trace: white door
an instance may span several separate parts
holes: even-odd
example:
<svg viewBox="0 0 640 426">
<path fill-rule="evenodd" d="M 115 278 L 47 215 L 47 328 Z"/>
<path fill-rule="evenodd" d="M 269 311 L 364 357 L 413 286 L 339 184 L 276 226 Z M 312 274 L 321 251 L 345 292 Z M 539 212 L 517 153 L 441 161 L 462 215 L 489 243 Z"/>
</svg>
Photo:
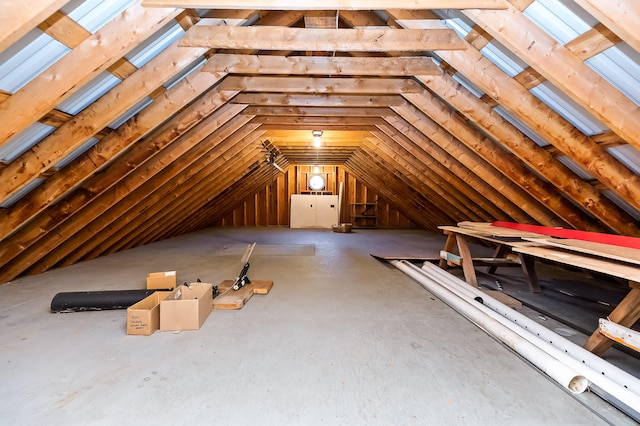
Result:
<svg viewBox="0 0 640 426">
<path fill-rule="evenodd" d="M 291 207 L 290 228 L 295 228 L 316 227 L 316 195 L 309 195 L 293 194 L 291 197 Z"/>
<path fill-rule="evenodd" d="M 338 223 L 338 196 L 332 195 L 317 195 L 316 225 L 317 227 L 326 228 L 330 228 Z"/>
</svg>

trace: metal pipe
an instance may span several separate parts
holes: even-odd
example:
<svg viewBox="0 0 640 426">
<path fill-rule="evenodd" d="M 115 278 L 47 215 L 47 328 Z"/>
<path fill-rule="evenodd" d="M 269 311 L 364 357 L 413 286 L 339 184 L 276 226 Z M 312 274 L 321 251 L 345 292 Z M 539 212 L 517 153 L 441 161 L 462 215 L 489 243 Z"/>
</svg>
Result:
<svg viewBox="0 0 640 426">
<path fill-rule="evenodd" d="M 596 378 L 588 378 L 597 385 L 600 377 L 607 377 L 617 384 L 626 388 L 640 395 L 640 380 L 632 375 L 558 334 L 509 307 L 482 291 L 469 285 L 453 275 L 430 263 L 424 263 L 421 271 L 426 271 L 440 277 L 456 289 L 463 291 L 469 298 L 482 297 L 484 305 L 503 317 L 555 347 L 579 362 L 581 367 L 585 365 L 596 372 Z"/>
<path fill-rule="evenodd" d="M 586 378 L 580 375 L 513 331 L 498 322 L 466 301 L 432 279 L 427 277 L 418 270 L 420 269 L 406 262 L 393 260 L 389 262 L 403 272 L 417 281 L 426 289 L 447 304 L 508 346 L 529 361 L 554 380 L 573 393 L 583 393 L 589 385 Z"/>
<path fill-rule="evenodd" d="M 425 270 L 421 269 L 406 261 L 400 261 L 408 268 L 425 278 L 448 290 L 457 296 L 531 343 L 541 350 L 590 380 L 605 393 L 618 401 L 621 409 L 637 419 L 639 415 L 635 407 L 640 406 L 640 396 L 625 385 L 619 384 L 603 373 L 594 370 L 579 360 L 574 359 L 561 349 L 544 340 L 535 334 L 528 328 L 523 328 L 522 324 L 528 322 L 523 320 L 511 321 L 474 299 L 481 296 L 483 302 L 490 297 L 484 293 L 470 286 L 454 276 L 433 265 L 427 268 L 437 277 L 429 275 Z M 638 379 L 621 370 L 619 371 L 626 374 L 631 378 L 625 382 L 638 387 Z M 547 336 L 555 336 L 552 341 L 558 340 L 562 337 L 545 328 Z M 491 297 L 494 305 L 500 304 L 506 309 L 515 312 Z M 437 278 L 450 285 L 446 287 L 435 279 Z M 612 369 L 618 368 L 603 360 Z M 415 280 L 422 283 L 419 278 L 412 276 Z M 569 345 L 578 346 L 568 341 L 567 341 Z M 528 318 L 521 316 L 530 322 Z"/>
</svg>

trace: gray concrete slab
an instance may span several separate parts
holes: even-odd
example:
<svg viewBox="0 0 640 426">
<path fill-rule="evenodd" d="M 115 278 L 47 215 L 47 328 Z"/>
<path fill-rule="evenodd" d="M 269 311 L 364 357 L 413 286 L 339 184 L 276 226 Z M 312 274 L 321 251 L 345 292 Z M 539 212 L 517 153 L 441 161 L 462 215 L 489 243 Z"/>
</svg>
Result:
<svg viewBox="0 0 640 426">
<path fill-rule="evenodd" d="M 599 405 L 595 395 L 584 395 L 576 399 L 397 270 L 368 256 L 372 252 L 422 252 L 436 257 L 444 242 L 442 236 L 419 231 L 360 230 L 348 235 L 322 230 L 297 230 L 270 228 L 210 229 L 0 285 L 0 327 L 2 334 L 0 357 L 0 424 L 133 424 L 396 425 L 594 425 L 607 423 L 584 404 Z M 199 331 L 157 333 L 149 337 L 125 335 L 125 310 L 55 314 L 49 311 L 50 300 L 57 292 L 143 288 L 147 272 L 177 270 L 178 281 L 217 282 L 235 277 L 240 268 L 240 247 L 254 241 L 263 246 L 251 259 L 250 278 L 274 280 L 274 288 L 268 296 L 255 295 L 241 311 L 214 311 Z M 625 418 L 611 409 L 604 417 L 624 423 Z"/>
</svg>

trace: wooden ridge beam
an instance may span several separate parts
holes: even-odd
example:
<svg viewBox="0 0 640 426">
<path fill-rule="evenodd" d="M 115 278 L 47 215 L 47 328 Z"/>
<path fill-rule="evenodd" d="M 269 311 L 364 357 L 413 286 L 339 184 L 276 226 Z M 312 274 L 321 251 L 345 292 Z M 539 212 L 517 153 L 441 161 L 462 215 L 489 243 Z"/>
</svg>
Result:
<svg viewBox="0 0 640 426">
<path fill-rule="evenodd" d="M 442 72 L 430 57 L 391 58 L 385 57 L 340 57 L 318 56 L 299 56 L 245 55 L 222 54 L 218 53 L 212 56 L 203 67 L 203 72 L 221 72 L 241 74 L 333 75 L 362 75 L 387 76 L 438 75 Z"/>
<path fill-rule="evenodd" d="M 385 52 L 392 51 L 411 52 L 419 52 L 448 49 L 465 49 L 464 44 L 454 30 L 446 29 L 411 30 L 403 29 L 344 28 L 332 29 L 254 26 L 232 27 L 199 25 L 191 27 L 179 41 L 179 47 L 202 47 L 220 49 L 243 49 L 258 50 L 332 52 L 336 51 Z"/>
<path fill-rule="evenodd" d="M 398 0 L 394 1 L 384 0 L 350 0 L 346 3 L 342 0 L 314 0 L 301 3 L 295 0 L 264 0 L 259 2 L 246 0 L 143 0 L 142 4 L 146 7 L 175 7 L 188 9 L 193 8 L 243 10 L 241 9 L 257 10 L 381 10 L 390 8 L 409 9 L 463 9 L 470 8 L 485 9 L 502 9 L 506 7 L 505 0 L 424 0 L 418 2 L 414 0 Z"/>
</svg>

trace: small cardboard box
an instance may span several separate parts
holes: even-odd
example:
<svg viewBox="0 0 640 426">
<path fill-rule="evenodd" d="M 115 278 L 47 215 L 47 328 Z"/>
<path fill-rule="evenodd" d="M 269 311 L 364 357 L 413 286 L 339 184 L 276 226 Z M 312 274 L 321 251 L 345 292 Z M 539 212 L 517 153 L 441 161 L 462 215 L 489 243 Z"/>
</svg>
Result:
<svg viewBox="0 0 640 426">
<path fill-rule="evenodd" d="M 126 330 L 128 335 L 150 335 L 159 329 L 160 321 L 160 302 L 171 292 L 165 291 L 157 291 L 142 300 L 131 306 L 127 310 L 127 328 Z"/>
<path fill-rule="evenodd" d="M 168 271 L 166 272 L 152 272 L 147 275 L 147 289 L 172 290 L 176 288 L 177 279 L 176 275 L 176 271 Z"/>
<path fill-rule="evenodd" d="M 189 285 L 180 285 L 166 296 L 160 303 L 160 331 L 166 331 L 196 330 L 201 327 L 213 308 L 212 297 L 212 284 L 206 283 L 193 283 Z"/>
</svg>

